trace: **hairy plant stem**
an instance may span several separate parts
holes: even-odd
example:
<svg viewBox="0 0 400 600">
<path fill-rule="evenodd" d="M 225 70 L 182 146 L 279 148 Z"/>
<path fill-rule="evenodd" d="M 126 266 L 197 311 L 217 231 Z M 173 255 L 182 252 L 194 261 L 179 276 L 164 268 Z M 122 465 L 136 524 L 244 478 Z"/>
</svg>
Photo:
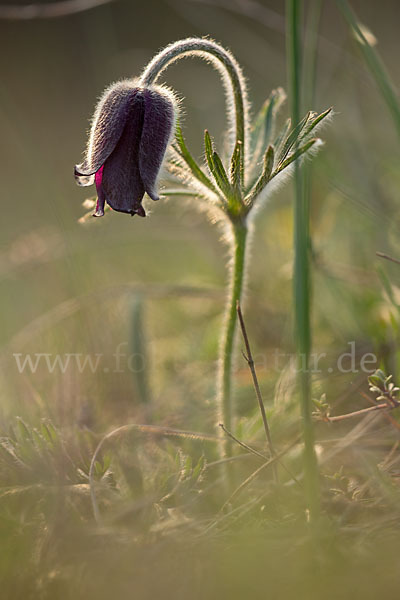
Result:
<svg viewBox="0 0 400 600">
<path fill-rule="evenodd" d="M 237 329 L 237 302 L 241 300 L 244 284 L 245 269 L 246 247 L 248 232 L 247 225 L 245 221 L 232 222 L 233 246 L 233 262 L 230 275 L 230 282 L 229 293 L 226 306 L 224 328 L 220 350 L 219 369 L 218 375 L 219 403 L 219 421 L 230 431 L 232 431 L 233 418 L 232 385 L 232 372 L 235 340 L 235 336 Z M 232 455 L 232 440 L 229 438 L 225 438 L 223 448 L 224 454 L 228 456 Z"/>
<path fill-rule="evenodd" d="M 187 39 L 172 43 L 154 57 L 144 70 L 139 82 L 144 86 L 148 86 L 156 82 L 161 73 L 171 64 L 177 60 L 189 55 L 197 55 L 210 61 L 222 75 L 222 79 L 228 95 L 228 116 L 230 121 L 229 125 L 235 132 L 235 142 L 243 143 L 243 157 L 247 149 L 247 140 L 246 131 L 249 121 L 246 88 L 241 69 L 232 54 L 216 43 L 211 40 L 198 38 L 187 38 Z M 234 110 L 232 110 L 230 96 L 233 100 Z"/>
<path fill-rule="evenodd" d="M 247 133 L 249 121 L 247 96 L 245 82 L 240 67 L 231 53 L 218 44 L 211 40 L 198 38 L 189 38 L 171 44 L 154 57 L 144 70 L 140 79 L 140 85 L 149 86 L 156 82 L 161 73 L 172 63 L 186 56 L 196 55 L 211 62 L 220 73 L 227 97 L 227 112 L 230 130 L 234 135 L 232 141 L 232 148 L 241 147 L 239 169 L 241 186 L 244 186 L 245 159 L 248 155 L 248 139 Z M 246 215 L 236 216 L 227 214 L 227 218 L 232 229 L 233 240 L 231 256 L 232 262 L 231 279 L 229 287 L 229 294 L 225 311 L 225 319 L 220 350 L 218 378 L 218 407 L 220 420 L 229 431 L 232 429 L 233 414 L 232 397 L 232 370 L 235 336 L 237 325 L 236 303 L 241 299 L 243 287 L 245 268 L 245 256 L 247 232 Z M 222 452 L 230 457 L 232 451 L 232 440 L 228 437 L 222 445 Z"/>
</svg>

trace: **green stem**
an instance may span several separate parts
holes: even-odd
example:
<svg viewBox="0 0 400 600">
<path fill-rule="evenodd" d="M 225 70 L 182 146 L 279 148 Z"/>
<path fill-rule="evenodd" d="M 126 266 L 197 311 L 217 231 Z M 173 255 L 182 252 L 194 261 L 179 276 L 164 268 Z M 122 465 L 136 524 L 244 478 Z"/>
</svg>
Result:
<svg viewBox="0 0 400 600">
<path fill-rule="evenodd" d="M 318 35 L 322 13 L 323 5 L 323 0 L 311 0 L 309 7 L 309 13 L 307 21 L 307 28 L 304 53 L 304 61 L 303 65 L 304 71 L 304 89 L 303 98 L 305 107 L 313 109 L 315 98 L 315 86 L 317 71 L 318 49 Z"/>
<path fill-rule="evenodd" d="M 233 263 L 231 273 L 231 278 L 228 298 L 226 307 L 225 322 L 220 353 L 218 381 L 219 381 L 219 416 L 220 420 L 228 431 L 232 431 L 233 419 L 232 392 L 232 371 L 234 351 L 235 336 L 237 328 L 237 302 L 241 300 L 244 285 L 246 245 L 248 231 L 246 223 L 242 221 L 232 223 L 233 245 Z M 227 437 L 224 442 L 224 453 L 229 456 L 232 454 L 232 441 Z"/>
<path fill-rule="evenodd" d="M 318 468 L 314 445 L 314 435 L 312 415 L 311 382 L 309 368 L 309 359 L 311 347 L 310 294 L 309 233 L 309 208 L 304 192 L 303 179 L 297 160 L 295 166 L 294 236 L 294 306 L 296 347 L 299 379 L 298 378 L 302 418 L 304 449 L 304 466 L 306 501 L 311 521 L 315 521 L 319 513 L 319 485 Z M 292 123 L 298 123 L 300 114 L 300 70 L 301 52 L 300 29 L 300 17 L 302 2 L 298 0 L 287 0 L 287 35 L 288 67 L 290 82 Z"/>
<path fill-rule="evenodd" d="M 311 0 L 309 7 L 309 13 L 307 23 L 303 67 L 304 80 L 303 85 L 303 92 L 304 106 L 313 109 L 315 100 L 316 83 L 318 56 L 318 36 L 324 0 Z M 303 183 L 303 190 L 306 214 L 310 213 L 310 207 L 312 172 L 312 166 L 310 162 L 303 165 L 304 172 Z M 312 252 L 311 238 L 308 230 L 307 232 L 309 251 Z M 309 228 L 309 218 L 306 226 Z"/>
<path fill-rule="evenodd" d="M 170 44 L 152 59 L 143 72 L 140 79 L 140 84 L 144 86 L 152 85 L 166 68 L 175 61 L 189 55 L 196 55 L 209 61 L 221 74 L 228 99 L 227 104 L 227 110 L 230 126 L 235 133 L 235 143 L 239 142 L 243 144 L 242 160 L 244 165 L 244 157 L 247 153 L 247 129 L 249 121 L 247 94 L 245 81 L 240 67 L 232 54 L 214 41 L 201 38 L 188 38 Z"/>
</svg>

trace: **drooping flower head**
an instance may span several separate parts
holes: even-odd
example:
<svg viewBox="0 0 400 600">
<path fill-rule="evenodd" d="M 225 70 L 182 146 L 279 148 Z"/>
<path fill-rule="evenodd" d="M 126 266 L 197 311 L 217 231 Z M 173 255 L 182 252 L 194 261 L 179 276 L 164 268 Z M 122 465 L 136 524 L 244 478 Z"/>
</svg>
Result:
<svg viewBox="0 0 400 600">
<path fill-rule="evenodd" d="M 145 191 L 152 200 L 158 200 L 157 181 L 167 148 L 174 133 L 177 109 L 175 97 L 169 89 L 160 86 L 140 87 L 135 81 L 128 80 L 115 83 L 105 91 L 96 108 L 93 119 L 86 152 L 83 162 L 75 167 L 75 177 L 78 184 L 84 186 L 95 183 L 97 192 L 97 204 L 94 216 L 103 216 L 106 201 L 113 210 L 144 217 L 145 213 L 142 202 Z"/>
</svg>

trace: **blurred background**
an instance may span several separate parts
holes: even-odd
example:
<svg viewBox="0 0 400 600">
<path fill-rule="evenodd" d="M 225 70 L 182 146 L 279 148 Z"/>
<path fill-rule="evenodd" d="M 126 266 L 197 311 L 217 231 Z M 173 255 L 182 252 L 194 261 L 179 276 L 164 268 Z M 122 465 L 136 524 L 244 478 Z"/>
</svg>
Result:
<svg viewBox="0 0 400 600">
<path fill-rule="evenodd" d="M 216 434 L 215 373 L 227 270 L 227 253 L 219 231 L 194 204 L 175 197 L 145 204 L 150 216 L 144 220 L 109 211 L 104 219 L 79 221 L 87 211 L 82 202 L 94 196 L 94 189 L 76 187 L 72 167 L 80 161 L 94 104 L 104 88 L 117 79 L 136 76 L 159 49 L 172 41 L 189 36 L 210 36 L 230 49 L 244 69 L 254 116 L 273 89 L 287 86 L 284 2 L 271 0 L 116 0 L 82 11 L 46 18 L 46 2 L 42 16 L 17 12 L 23 1 L 0 9 L 0 129 L 1 133 L 0 306 L 0 426 L 5 433 L 18 415 L 34 426 L 47 419 L 71 435 L 84 430 L 98 435 L 131 420 Z M 313 352 L 326 354 L 313 378 L 315 398 L 325 395 L 336 414 L 366 407 L 367 374 L 358 368 L 364 353 L 375 353 L 378 365 L 398 377 L 399 267 L 376 258 L 377 250 L 400 258 L 400 179 L 398 138 L 389 113 L 334 2 L 324 2 L 319 36 L 316 88 L 311 109 L 319 112 L 333 105 L 334 118 L 319 134 L 326 143 L 312 163 L 311 230 L 313 241 Z M 292 186 L 290 182 L 274 194 L 257 218 L 249 263 L 245 315 L 272 430 L 286 440 L 297 431 L 298 409 L 293 395 L 292 258 Z M 222 147 L 225 123 L 225 102 L 218 75 L 199 59 L 189 59 L 170 67 L 162 79 L 182 97 L 185 138 L 194 156 L 202 157 L 205 127 Z M 398 29 L 400 6 L 396 0 L 355 0 L 351 2 L 361 21 L 372 31 L 379 51 L 396 85 L 400 85 L 398 62 Z M 239 423 L 246 436 L 263 435 L 246 363 L 239 357 L 235 374 L 235 392 Z M 337 371 L 337 357 L 350 350 L 354 343 L 356 370 L 345 360 L 346 372 Z M 94 371 L 87 363 L 82 370 L 66 355 L 100 358 Z M 35 365 L 19 368 L 29 354 Z M 50 367 L 37 355 L 47 355 L 54 364 Z M 285 104 L 279 121 L 283 123 L 289 110 Z"/>
<path fill-rule="evenodd" d="M 218 232 L 201 213 L 178 197 L 155 204 L 147 201 L 152 214 L 146 221 L 113 214 L 84 226 L 78 221 L 86 211 L 81 202 L 94 193 L 92 188 L 78 189 L 72 175 L 73 165 L 80 161 L 95 100 L 111 81 L 137 75 L 156 52 L 168 42 L 188 36 L 210 36 L 230 48 L 246 72 L 254 115 L 273 88 L 286 85 L 284 2 L 214 0 L 129 2 L 116 0 L 85 11 L 56 18 L 0 19 L 2 85 L 0 94 L 2 195 L 0 274 L 1 280 L 1 332 L 4 393 L 1 410 L 3 417 L 28 411 L 76 420 L 83 405 L 94 414 L 102 405 L 118 422 L 121 410 L 133 411 L 140 400 L 132 372 L 113 373 L 117 345 L 125 344 L 120 351 L 129 355 L 137 294 L 141 294 L 141 316 L 147 348 L 146 370 L 156 405 L 163 415 L 192 427 L 198 410 L 213 427 L 214 372 L 226 272 L 226 253 Z M 326 144 L 313 164 L 312 216 L 315 262 L 314 285 L 314 344 L 332 358 L 354 340 L 360 351 L 384 352 L 388 343 L 380 283 L 375 272 L 376 250 L 398 249 L 398 149 L 396 135 L 385 106 L 334 3 L 325 2 L 318 45 L 318 71 L 313 111 L 334 106 L 335 118 L 321 134 Z M 291 263 L 292 257 L 291 184 L 273 196 L 258 218 L 249 269 L 248 314 L 250 333 L 266 366 L 260 375 L 270 394 L 280 373 L 270 367 L 269 352 L 292 352 L 291 305 Z M 183 98 L 185 136 L 194 155 L 201 157 L 203 132 L 206 127 L 221 144 L 224 125 L 224 99 L 218 75 L 198 58 L 179 62 L 166 72 L 164 79 Z M 383 5 L 372 1 L 353 2 L 362 22 L 372 27 L 388 69 L 396 79 L 398 2 L 386 0 Z M 35 373 L 19 373 L 13 353 L 102 353 L 110 359 L 92 378 L 71 368 L 49 374 L 40 365 Z M 282 123 L 288 111 L 282 108 Z"/>
</svg>

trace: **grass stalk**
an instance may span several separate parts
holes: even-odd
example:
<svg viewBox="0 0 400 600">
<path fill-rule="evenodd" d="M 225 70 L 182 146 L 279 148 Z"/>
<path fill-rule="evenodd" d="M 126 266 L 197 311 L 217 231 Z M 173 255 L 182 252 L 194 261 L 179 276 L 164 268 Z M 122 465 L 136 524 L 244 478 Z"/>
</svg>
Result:
<svg viewBox="0 0 400 600">
<path fill-rule="evenodd" d="M 400 137 L 400 102 L 394 85 L 378 53 L 369 41 L 367 36 L 350 6 L 347 0 L 335 0 L 338 6 L 354 35 L 366 63 L 383 97 L 392 116 L 398 134 Z"/>
<path fill-rule="evenodd" d="M 303 88 L 303 96 L 304 106 L 308 109 L 313 109 L 315 97 L 315 86 L 317 70 L 318 46 L 318 35 L 322 12 L 323 4 L 323 0 L 311 0 L 309 7 L 306 29 L 306 34 L 304 50 L 304 56 L 303 67 L 304 71 Z"/>
<path fill-rule="evenodd" d="M 298 382 L 302 417 L 304 450 L 304 471 L 306 502 L 311 520 L 315 520 L 319 513 L 319 487 L 318 468 L 314 445 L 314 434 L 312 417 L 311 381 L 309 369 L 309 359 L 311 347 L 310 295 L 309 226 L 309 208 L 304 188 L 302 174 L 297 160 L 295 166 L 294 188 L 295 193 L 294 204 L 294 304 L 295 333 L 298 368 Z M 289 82 L 292 123 L 298 123 L 300 119 L 301 77 L 301 50 L 300 27 L 302 3 L 298 0 L 287 0 L 287 47 Z"/>
<path fill-rule="evenodd" d="M 303 62 L 303 92 L 302 96 L 305 108 L 313 110 L 315 103 L 315 96 L 318 56 L 318 35 L 322 13 L 323 4 L 323 0 L 311 0 L 309 7 L 307 18 Z M 312 187 L 312 172 L 313 166 L 311 162 L 304 164 L 302 176 L 303 182 L 303 191 L 306 215 L 310 215 L 310 207 Z M 307 220 L 307 234 L 309 247 L 311 252 L 312 247 L 309 229 L 309 217 Z"/>
</svg>

